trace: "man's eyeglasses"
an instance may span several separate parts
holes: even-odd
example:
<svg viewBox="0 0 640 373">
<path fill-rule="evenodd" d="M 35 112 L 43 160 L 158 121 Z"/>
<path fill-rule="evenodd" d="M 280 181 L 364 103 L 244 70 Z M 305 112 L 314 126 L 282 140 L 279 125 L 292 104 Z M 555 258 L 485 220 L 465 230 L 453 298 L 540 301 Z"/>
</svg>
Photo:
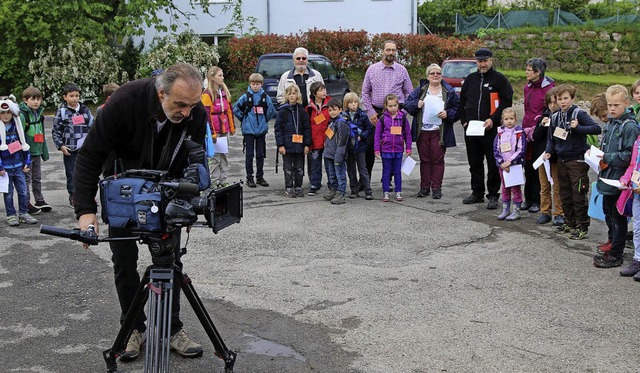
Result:
<svg viewBox="0 0 640 373">
<path fill-rule="evenodd" d="M 442 73 L 440 72 L 430 72 L 429 75 L 442 75 Z"/>
<path fill-rule="evenodd" d="M 295 59 L 299 61 L 307 60 L 307 57 L 296 57 Z"/>
</svg>

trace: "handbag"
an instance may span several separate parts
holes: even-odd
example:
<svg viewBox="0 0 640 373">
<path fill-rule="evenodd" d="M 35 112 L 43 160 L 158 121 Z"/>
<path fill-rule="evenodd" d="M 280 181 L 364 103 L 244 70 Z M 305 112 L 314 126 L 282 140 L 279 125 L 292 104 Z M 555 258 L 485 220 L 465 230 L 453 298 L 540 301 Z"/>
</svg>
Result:
<svg viewBox="0 0 640 373">
<path fill-rule="evenodd" d="M 603 221 L 605 221 L 605 215 L 603 209 L 603 197 L 598 191 L 596 187 L 596 182 L 593 182 L 591 186 L 591 192 L 588 209 L 588 214 L 591 218 Z"/>
<path fill-rule="evenodd" d="M 209 158 L 213 158 L 215 154 L 214 149 L 214 145 L 212 137 L 211 130 L 209 123 L 207 121 L 206 126 L 206 135 L 205 140 L 207 156 Z"/>
<path fill-rule="evenodd" d="M 621 193 L 616 203 L 617 209 L 621 216 L 629 217 L 633 217 L 633 191 L 630 189 L 624 189 Z"/>
</svg>

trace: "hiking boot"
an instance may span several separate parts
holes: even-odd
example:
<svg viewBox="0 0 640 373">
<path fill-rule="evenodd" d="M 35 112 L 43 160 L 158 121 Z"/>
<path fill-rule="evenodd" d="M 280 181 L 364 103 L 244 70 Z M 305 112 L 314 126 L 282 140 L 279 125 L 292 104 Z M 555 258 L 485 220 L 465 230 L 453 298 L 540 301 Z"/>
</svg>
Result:
<svg viewBox="0 0 640 373">
<path fill-rule="evenodd" d="M 422 198 L 427 197 L 430 193 L 430 189 L 428 188 L 424 189 L 420 189 L 420 190 L 417 194 L 417 196 L 418 198 Z M 434 192 L 435 194 L 435 189 Z"/>
<path fill-rule="evenodd" d="M 284 194 L 287 197 L 291 198 L 295 198 L 296 196 L 295 192 L 294 192 L 293 188 L 286 188 Z"/>
<path fill-rule="evenodd" d="M 480 197 L 473 194 L 472 194 L 462 200 L 463 204 L 471 204 L 480 203 L 484 202 L 484 198 L 480 196 Z"/>
<path fill-rule="evenodd" d="M 27 213 L 25 214 L 20 214 L 19 218 L 19 222 L 21 223 L 32 224 L 36 224 L 38 223 L 37 220 Z"/>
<path fill-rule="evenodd" d="M 342 204 L 343 204 L 346 202 L 345 195 L 339 194 L 337 194 L 330 202 L 335 205 Z"/>
<path fill-rule="evenodd" d="M 612 243 L 610 239 L 606 242 L 602 243 L 597 246 L 597 252 L 600 254 L 606 253 L 610 251 L 611 249 Z"/>
<path fill-rule="evenodd" d="M 318 191 L 318 189 L 314 188 L 310 188 L 308 192 L 308 196 L 316 196 Z"/>
<path fill-rule="evenodd" d="M 184 330 L 181 330 L 175 334 L 171 336 L 170 341 L 170 348 L 175 351 L 180 355 L 184 357 L 191 358 L 200 357 L 203 353 L 203 349 L 201 345 L 197 343 L 190 339 L 190 338 Z"/>
<path fill-rule="evenodd" d="M 625 267 L 620 270 L 620 275 L 625 277 L 629 277 L 634 276 L 638 273 L 640 272 L 640 260 L 633 260 L 631 264 L 629 266 Z"/>
<path fill-rule="evenodd" d="M 503 201 L 503 209 L 501 213 L 497 217 L 498 220 L 504 220 L 510 213 L 510 205 L 511 205 L 510 201 Z"/>
<path fill-rule="evenodd" d="M 557 215 L 559 216 L 554 217 L 552 225 L 557 227 L 561 226 L 566 223 L 565 222 L 563 216 Z"/>
<path fill-rule="evenodd" d="M 569 233 L 575 229 L 575 228 L 570 226 L 565 223 L 561 226 L 556 228 L 555 231 L 557 233 L 561 234 L 565 233 Z"/>
<path fill-rule="evenodd" d="M 442 193 L 441 189 L 433 189 L 432 199 L 441 199 L 442 197 Z"/>
<path fill-rule="evenodd" d="M 498 205 L 498 196 L 489 196 L 488 198 L 488 202 L 486 208 L 492 210 L 497 209 Z"/>
<path fill-rule="evenodd" d="M 28 213 L 31 215 L 35 215 L 40 214 L 42 210 L 41 209 L 34 206 L 30 203 L 29 202 L 28 209 Z"/>
<path fill-rule="evenodd" d="M 519 203 L 515 203 L 514 202 L 513 207 L 511 214 L 504 219 L 507 221 L 514 221 L 520 219 L 520 210 L 521 204 Z"/>
<path fill-rule="evenodd" d="M 247 179 L 246 181 L 246 185 L 251 188 L 256 188 L 256 184 L 254 180 L 252 179 Z"/>
<path fill-rule="evenodd" d="M 602 255 L 598 255 L 594 256 L 593 265 L 598 268 L 608 268 L 619 267 L 622 265 L 623 261 L 622 257 L 618 258 L 611 256 L 608 252 Z"/>
<path fill-rule="evenodd" d="M 10 215 L 12 216 L 7 216 L 7 221 L 9 226 L 19 226 L 19 221 L 17 216 L 15 215 Z"/>
<path fill-rule="evenodd" d="M 366 200 L 373 200 L 374 198 L 372 194 L 373 193 L 367 193 L 365 199 Z"/>
<path fill-rule="evenodd" d="M 384 192 L 383 195 L 382 201 L 384 202 L 388 202 L 390 201 L 389 192 Z"/>
<path fill-rule="evenodd" d="M 540 209 L 539 205 L 534 203 L 534 204 L 531 205 L 528 210 L 531 213 L 536 213 L 540 211 Z"/>
<path fill-rule="evenodd" d="M 329 190 L 323 197 L 324 199 L 328 201 L 332 201 L 336 196 L 336 194 L 337 194 L 335 190 Z"/>
<path fill-rule="evenodd" d="M 299 188 L 295 188 L 295 191 L 296 197 L 302 197 L 300 198 L 304 197 L 304 192 L 302 188 L 298 187 Z"/>
<path fill-rule="evenodd" d="M 588 230 L 585 228 L 577 228 L 570 234 L 569 238 L 571 239 L 578 240 L 584 239 L 588 237 Z"/>
<path fill-rule="evenodd" d="M 126 347 L 124 353 L 120 356 L 120 360 L 125 362 L 135 360 L 139 356 L 142 344 L 144 344 L 146 338 L 144 333 L 141 333 L 137 330 L 133 330 Z"/>
<path fill-rule="evenodd" d="M 263 178 L 257 178 L 257 179 L 256 183 L 261 186 L 265 187 L 269 187 L 269 183 Z"/>
<path fill-rule="evenodd" d="M 546 224 L 552 221 L 552 219 L 550 215 L 545 214 L 541 214 L 539 218 L 536 221 L 537 224 Z"/>
<path fill-rule="evenodd" d="M 36 201 L 35 206 L 36 207 L 40 209 L 41 211 L 46 212 L 50 212 L 52 209 L 52 207 L 44 201 Z"/>
<path fill-rule="evenodd" d="M 530 204 L 528 203 L 530 202 L 524 201 L 521 205 L 521 210 L 524 211 L 528 211 L 532 205 Z"/>
<path fill-rule="evenodd" d="M 397 192 L 395 196 L 395 200 L 400 202 L 404 200 L 403 199 L 401 192 Z"/>
<path fill-rule="evenodd" d="M 350 195 L 349 196 L 350 199 L 355 199 L 359 197 L 359 193 L 356 191 L 352 191 Z"/>
<path fill-rule="evenodd" d="M 635 244 L 634 244 L 633 240 L 631 240 L 627 239 L 625 242 L 625 248 L 629 249 L 633 249 L 635 248 Z"/>
</svg>

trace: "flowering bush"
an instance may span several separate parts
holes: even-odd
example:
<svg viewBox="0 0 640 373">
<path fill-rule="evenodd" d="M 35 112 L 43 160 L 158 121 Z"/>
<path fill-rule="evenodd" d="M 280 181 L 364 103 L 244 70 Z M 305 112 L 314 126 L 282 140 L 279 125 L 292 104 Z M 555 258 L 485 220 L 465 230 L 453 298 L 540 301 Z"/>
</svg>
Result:
<svg viewBox="0 0 640 373">
<path fill-rule="evenodd" d="M 39 88 L 43 93 L 45 103 L 59 105 L 62 101 L 62 88 L 66 83 L 73 82 L 81 89 L 81 99 L 85 102 L 97 103 L 102 91 L 102 85 L 111 82 L 123 82 L 123 77 L 115 53 L 111 48 L 101 43 L 95 43 L 78 39 L 72 39 L 65 45 L 50 45 L 45 49 L 35 50 L 34 59 L 29 62 L 29 72 L 33 77 L 33 85 Z"/>
<path fill-rule="evenodd" d="M 196 67 L 202 72 L 204 77 L 209 68 L 218 64 L 220 57 L 216 46 L 211 46 L 202 41 L 196 33 L 188 31 L 177 35 L 170 35 L 158 40 L 149 53 L 145 54 L 141 59 L 137 77 L 148 77 L 154 69 L 164 69 L 173 64 L 180 62 L 189 63 Z"/>
</svg>

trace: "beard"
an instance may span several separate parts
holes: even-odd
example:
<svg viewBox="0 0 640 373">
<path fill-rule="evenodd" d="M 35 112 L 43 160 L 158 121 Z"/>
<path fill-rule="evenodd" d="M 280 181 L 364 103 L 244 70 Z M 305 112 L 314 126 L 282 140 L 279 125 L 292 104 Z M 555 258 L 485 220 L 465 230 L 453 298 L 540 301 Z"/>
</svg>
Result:
<svg viewBox="0 0 640 373">
<path fill-rule="evenodd" d="M 296 71 L 300 73 L 303 73 L 307 71 L 307 66 L 305 65 L 296 65 Z"/>
<path fill-rule="evenodd" d="M 395 56 L 393 55 L 386 55 L 385 57 L 385 61 L 389 63 L 391 63 L 395 61 Z"/>
</svg>

